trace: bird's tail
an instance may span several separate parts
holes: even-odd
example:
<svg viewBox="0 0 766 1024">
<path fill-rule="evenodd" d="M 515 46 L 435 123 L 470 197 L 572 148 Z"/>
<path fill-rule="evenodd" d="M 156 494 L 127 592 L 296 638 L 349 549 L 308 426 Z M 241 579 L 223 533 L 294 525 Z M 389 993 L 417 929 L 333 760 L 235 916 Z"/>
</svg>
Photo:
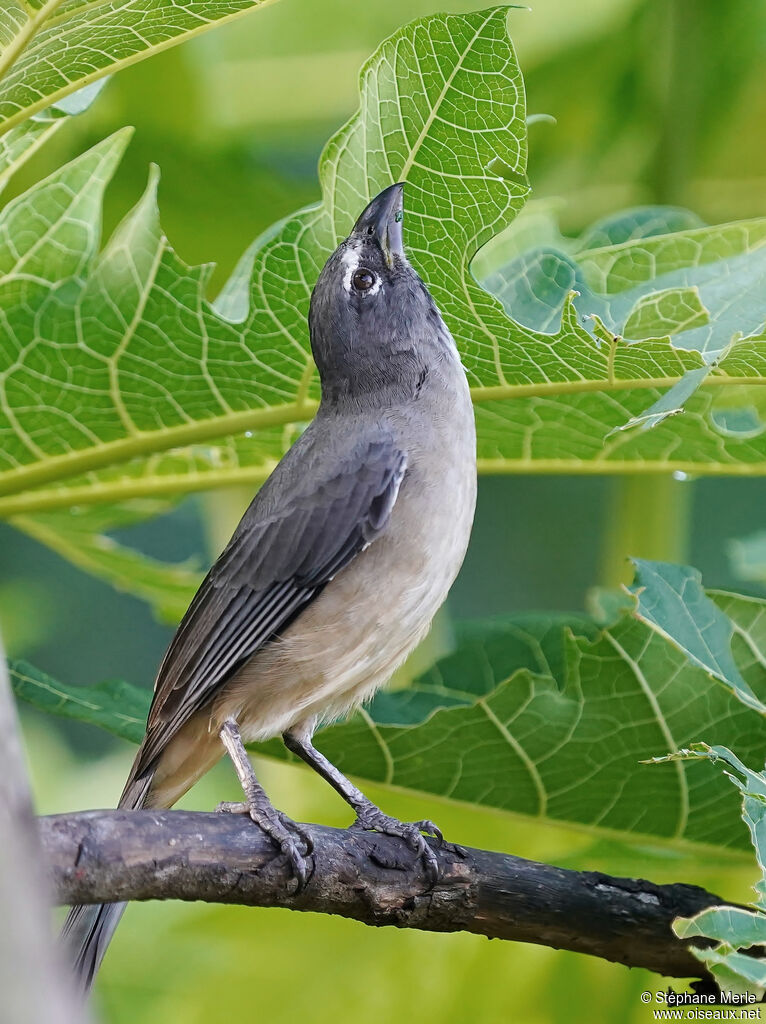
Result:
<svg viewBox="0 0 766 1024">
<path fill-rule="evenodd" d="M 78 988 L 85 994 L 90 990 L 111 938 L 127 905 L 126 903 L 108 903 L 102 904 L 73 906 L 65 921 L 62 933 L 62 937 L 70 950 Z"/>
<path fill-rule="evenodd" d="M 72 962 L 78 985 L 83 994 L 87 994 L 92 985 L 109 943 L 126 907 L 127 903 L 106 903 L 89 905 L 78 905 L 71 908 L 63 927 L 62 938 L 67 948 L 68 959 Z M 138 809 L 144 806 L 152 779 L 152 772 L 137 779 L 131 777 L 119 802 L 119 808 Z"/>
</svg>

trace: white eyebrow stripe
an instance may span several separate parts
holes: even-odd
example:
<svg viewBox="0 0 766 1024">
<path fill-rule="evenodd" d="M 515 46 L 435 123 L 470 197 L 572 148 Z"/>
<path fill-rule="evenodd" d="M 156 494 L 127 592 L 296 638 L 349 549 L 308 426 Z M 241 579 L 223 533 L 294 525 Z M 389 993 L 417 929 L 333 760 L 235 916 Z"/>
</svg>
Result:
<svg viewBox="0 0 766 1024">
<path fill-rule="evenodd" d="M 347 293 L 351 294 L 351 279 L 359 264 L 360 257 L 358 251 L 350 247 L 344 251 L 341 257 L 341 261 L 345 268 L 343 280 L 343 286 Z"/>
<path fill-rule="evenodd" d="M 355 272 L 359 269 L 361 258 L 359 251 L 352 246 L 345 250 L 341 256 L 341 261 L 346 269 L 343 278 L 343 286 L 347 293 L 351 294 L 352 290 L 351 280 Z M 381 290 L 382 281 L 379 275 L 373 271 L 369 271 L 373 274 L 375 280 L 371 288 L 364 292 L 359 292 L 355 289 L 353 289 L 356 294 L 367 296 L 373 296 Z"/>
</svg>

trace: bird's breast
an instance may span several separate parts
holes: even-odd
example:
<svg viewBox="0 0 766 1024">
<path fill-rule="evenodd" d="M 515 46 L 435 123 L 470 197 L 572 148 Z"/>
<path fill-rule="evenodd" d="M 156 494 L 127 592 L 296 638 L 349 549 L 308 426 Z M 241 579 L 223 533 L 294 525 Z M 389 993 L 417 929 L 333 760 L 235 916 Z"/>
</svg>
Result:
<svg viewBox="0 0 766 1024">
<path fill-rule="evenodd" d="M 370 696 L 396 669 L 423 638 L 461 567 L 469 539 L 476 500 L 476 472 L 473 415 L 466 389 L 452 404 L 437 403 L 437 412 L 424 407 L 392 421 L 395 438 L 407 454 L 407 469 L 387 526 L 376 540 L 335 576 L 280 637 L 268 644 L 240 670 L 219 703 L 219 714 L 236 713 L 247 739 L 263 739 L 316 718 L 334 718 Z"/>
</svg>

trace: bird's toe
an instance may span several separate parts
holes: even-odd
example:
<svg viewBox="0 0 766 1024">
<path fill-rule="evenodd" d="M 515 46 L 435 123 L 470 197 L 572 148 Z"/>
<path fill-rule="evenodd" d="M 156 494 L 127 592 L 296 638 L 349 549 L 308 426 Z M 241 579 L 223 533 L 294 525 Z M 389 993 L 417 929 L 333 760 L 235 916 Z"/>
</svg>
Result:
<svg viewBox="0 0 766 1024">
<path fill-rule="evenodd" d="M 441 847 L 444 843 L 443 834 L 438 826 L 428 819 L 424 819 L 411 824 L 421 833 L 423 833 L 435 839 L 438 847 Z"/>
<path fill-rule="evenodd" d="M 250 809 L 248 803 L 240 801 L 239 802 L 223 801 L 218 804 L 215 809 L 215 813 L 244 814 L 249 814 Z"/>
<path fill-rule="evenodd" d="M 295 879 L 297 884 L 295 892 L 300 893 L 306 886 L 310 873 L 309 859 L 300 849 L 298 843 L 291 835 L 279 841 L 280 852 L 284 857 L 290 870 L 290 874 Z"/>
<path fill-rule="evenodd" d="M 280 821 L 287 830 L 297 836 L 304 845 L 303 856 L 310 856 L 314 851 L 314 841 L 310 832 L 301 825 L 290 818 L 281 811 L 277 811 L 277 815 Z"/>
<path fill-rule="evenodd" d="M 251 818 L 270 838 L 287 862 L 291 875 L 297 882 L 296 892 L 300 892 L 305 886 L 310 875 L 310 856 L 313 851 L 313 840 L 308 832 L 283 813 L 272 808 L 267 809 L 252 803 L 248 809 Z"/>
<path fill-rule="evenodd" d="M 383 813 L 378 808 L 372 807 L 361 812 L 350 828 L 359 830 L 374 831 L 382 834 L 401 838 L 416 854 L 421 861 L 427 877 L 431 885 L 435 884 L 439 875 L 439 867 L 437 858 L 431 846 L 427 843 L 423 833 L 434 838 L 439 847 L 443 842 L 442 833 L 434 823 L 427 820 L 412 822 L 402 822 Z"/>
</svg>

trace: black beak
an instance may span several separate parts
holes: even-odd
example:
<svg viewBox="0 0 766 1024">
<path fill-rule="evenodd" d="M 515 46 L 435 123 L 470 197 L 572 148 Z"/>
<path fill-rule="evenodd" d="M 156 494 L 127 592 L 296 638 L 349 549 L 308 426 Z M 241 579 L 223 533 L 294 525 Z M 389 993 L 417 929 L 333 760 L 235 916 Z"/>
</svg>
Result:
<svg viewBox="0 0 766 1024">
<path fill-rule="evenodd" d="M 394 255 L 404 256 L 402 231 L 403 209 L 403 183 L 396 183 L 386 188 L 370 202 L 356 222 L 352 235 L 375 238 L 379 244 L 388 264 L 392 264 Z"/>
</svg>

